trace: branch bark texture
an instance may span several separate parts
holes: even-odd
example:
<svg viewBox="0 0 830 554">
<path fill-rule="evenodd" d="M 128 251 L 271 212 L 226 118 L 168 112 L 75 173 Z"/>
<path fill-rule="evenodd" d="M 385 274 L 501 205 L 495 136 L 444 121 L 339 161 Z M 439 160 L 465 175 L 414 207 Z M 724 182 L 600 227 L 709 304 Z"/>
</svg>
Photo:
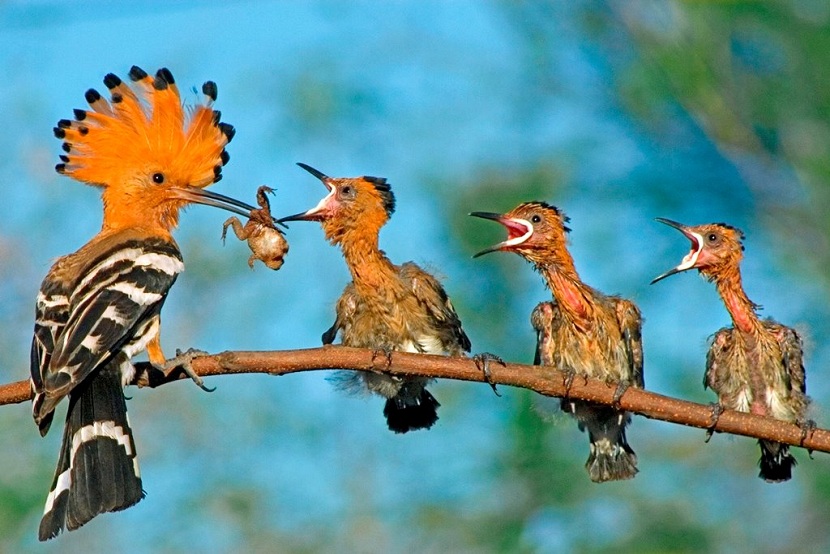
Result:
<svg viewBox="0 0 830 554">
<path fill-rule="evenodd" d="M 405 375 L 484 382 L 483 373 L 472 359 L 394 352 L 388 362 L 385 354 L 375 355 L 371 350 L 336 346 L 328 346 L 319 348 L 281 351 L 231 351 L 194 358 L 191 368 L 202 377 L 247 373 L 281 375 L 304 371 L 332 369 L 349 369 L 365 371 L 380 371 L 395 375 Z M 776 441 L 817 451 L 830 452 L 830 431 L 816 428 L 805 432 L 798 426 L 770 418 L 728 410 L 722 413 L 713 428 L 713 411 L 711 406 L 673 398 L 645 390 L 630 388 L 619 398 L 619 406 L 628 411 L 653 419 L 726 433 Z M 551 397 L 567 397 L 609 405 L 613 404 L 616 386 L 598 380 L 575 377 L 568 388 L 565 374 L 552 368 L 509 363 L 503 366 L 493 362 L 490 366 L 493 384 L 525 388 Z M 25 402 L 33 397 L 27 380 L 0 386 L 0 405 Z M 182 371 L 166 377 L 158 373 L 148 378 L 146 372 L 153 372 L 152 366 L 137 364 L 138 373 L 153 387 L 186 378 Z"/>
</svg>

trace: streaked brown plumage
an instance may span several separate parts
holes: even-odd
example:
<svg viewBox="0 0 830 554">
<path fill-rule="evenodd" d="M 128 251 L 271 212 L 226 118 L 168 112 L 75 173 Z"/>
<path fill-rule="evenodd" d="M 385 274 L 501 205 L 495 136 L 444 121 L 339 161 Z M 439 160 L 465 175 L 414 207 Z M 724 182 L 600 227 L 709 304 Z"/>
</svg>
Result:
<svg viewBox="0 0 830 554">
<path fill-rule="evenodd" d="M 652 283 L 679 272 L 695 269 L 715 285 L 733 321 L 733 326 L 720 329 L 715 335 L 707 355 L 704 385 L 717 393 L 719 403 L 723 408 L 773 417 L 787 422 L 803 424 L 809 402 L 806 392 L 801 340 L 795 330 L 769 319 L 761 320 L 755 311 L 760 307 L 750 300 L 743 289 L 740 268 L 743 252 L 743 232 L 729 225 L 717 223 L 695 226 L 688 226 L 660 217 L 658 221 L 680 230 L 691 242 L 692 248 L 679 265 L 654 279 Z M 787 445 L 770 441 L 759 440 L 761 451 L 759 476 L 769 482 L 789 481 L 795 461 Z"/>
<path fill-rule="evenodd" d="M 378 246 L 378 233 L 395 209 L 395 198 L 385 179 L 373 177 L 331 178 L 304 164 L 298 164 L 322 181 L 330 193 L 311 210 L 284 218 L 280 221 L 303 220 L 320 221 L 327 239 L 333 244 L 340 246 L 353 280 L 347 285 L 336 306 L 336 321 L 323 335 L 323 344 L 331 344 L 340 331 L 342 344 L 347 346 L 371 348 L 379 352 L 402 351 L 457 356 L 470 351 L 470 342 L 446 293 L 438 280 L 411 262 L 395 266 Z M 387 399 L 384 411 L 390 430 L 399 433 L 431 427 L 438 418 L 436 408 L 440 405 L 425 388 L 429 378 L 401 378 L 373 372 L 349 372 L 348 383 L 381 395 Z"/>
<path fill-rule="evenodd" d="M 508 229 L 508 239 L 478 254 L 501 250 L 516 252 L 532 263 L 542 275 L 553 295 L 553 302 L 541 302 L 532 313 L 531 322 L 537 334 L 536 364 L 551 366 L 575 374 L 643 388 L 643 356 L 641 340 L 641 316 L 635 304 L 618 296 L 608 296 L 588 286 L 580 280 L 566 245 L 567 217 L 557 208 L 542 202 L 528 202 L 520 205 L 504 215 L 480 212 L 471 215 L 497 221 Z M 586 463 L 591 480 L 598 482 L 633 478 L 637 472 L 636 456 L 626 441 L 625 428 L 631 417 L 625 412 L 611 407 L 563 398 L 562 408 L 577 419 L 581 430 L 588 430 L 592 450 Z"/>
</svg>

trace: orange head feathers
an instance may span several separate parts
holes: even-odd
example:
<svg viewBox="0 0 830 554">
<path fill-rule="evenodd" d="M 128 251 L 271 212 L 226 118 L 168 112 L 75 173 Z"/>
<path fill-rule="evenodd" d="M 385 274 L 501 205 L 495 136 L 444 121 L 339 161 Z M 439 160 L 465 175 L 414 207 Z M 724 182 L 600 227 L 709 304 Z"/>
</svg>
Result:
<svg viewBox="0 0 830 554">
<path fill-rule="evenodd" d="M 314 207 L 307 211 L 282 218 L 279 222 L 300 220 L 321 222 L 326 237 L 333 245 L 358 238 L 372 238 L 376 240 L 378 232 L 395 210 L 395 198 L 390 186 L 384 178 L 365 176 L 350 178 L 332 178 L 305 164 L 299 162 L 298 165 L 319 179 L 326 187 L 329 193 Z"/>
<path fill-rule="evenodd" d="M 220 207 L 247 216 L 252 206 L 202 189 L 220 180 L 222 167 L 230 160 L 225 148 L 236 132 L 231 125 L 220 122 L 220 112 L 212 109 L 218 91 L 215 83 L 208 81 L 201 87 L 207 101 L 185 111 L 172 75 L 168 69 L 162 68 L 153 77 L 134 65 L 128 74 L 134 84 L 130 87 L 114 74 L 107 74 L 103 81 L 110 93 L 109 102 L 92 88 L 84 95 L 92 110 L 75 110 L 75 120 L 60 120 L 54 130 L 56 137 L 64 140 L 62 162 L 55 167 L 57 171 L 80 181 L 103 188 L 104 229 L 118 229 L 131 226 L 155 227 L 166 233 L 176 226 L 180 209 L 192 202 Z"/>
<path fill-rule="evenodd" d="M 658 221 L 676 229 L 685 235 L 691 241 L 691 248 L 689 252 L 682 260 L 680 264 L 652 280 L 652 284 L 673 274 L 697 268 L 704 277 L 710 280 L 716 280 L 726 277 L 739 275 L 739 265 L 742 259 L 744 248 L 742 242 L 744 235 L 740 229 L 724 223 L 716 223 L 694 226 L 689 226 L 664 218 L 657 218 Z"/>
<path fill-rule="evenodd" d="M 472 212 L 471 216 L 498 221 L 508 230 L 508 239 L 478 253 L 474 257 L 496 251 L 514 251 L 534 263 L 540 264 L 563 258 L 570 259 L 566 246 L 566 233 L 570 231 L 566 224 L 570 220 L 560 209 L 545 202 L 524 202 L 506 214 L 486 212 Z"/>
</svg>

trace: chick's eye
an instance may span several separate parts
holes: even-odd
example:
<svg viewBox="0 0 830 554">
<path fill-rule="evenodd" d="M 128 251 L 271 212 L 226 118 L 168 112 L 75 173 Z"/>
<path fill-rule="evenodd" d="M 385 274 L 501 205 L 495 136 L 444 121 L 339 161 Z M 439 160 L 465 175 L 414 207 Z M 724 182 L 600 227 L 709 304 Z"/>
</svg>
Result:
<svg viewBox="0 0 830 554">
<path fill-rule="evenodd" d="M 537 223 L 541 222 L 541 216 L 537 215 L 533 215 L 531 219 L 532 224 L 533 223 Z"/>
<path fill-rule="evenodd" d="M 152 179 L 154 183 L 159 184 L 165 183 L 164 182 L 165 178 L 163 174 L 159 172 L 152 174 Z"/>
<path fill-rule="evenodd" d="M 718 237 L 715 233 L 710 233 L 707 238 L 709 242 L 713 242 L 717 241 Z"/>
</svg>

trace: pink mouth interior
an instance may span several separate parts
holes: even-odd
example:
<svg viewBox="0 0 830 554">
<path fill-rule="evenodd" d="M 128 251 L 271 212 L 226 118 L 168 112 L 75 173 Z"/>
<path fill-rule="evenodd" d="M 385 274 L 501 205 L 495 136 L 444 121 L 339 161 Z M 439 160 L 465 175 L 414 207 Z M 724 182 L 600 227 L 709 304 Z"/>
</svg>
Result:
<svg viewBox="0 0 830 554">
<path fill-rule="evenodd" d="M 505 220 L 502 222 L 507 229 L 508 233 L 508 241 L 521 237 L 527 233 L 528 229 L 523 225 L 514 221 L 510 220 Z"/>
<path fill-rule="evenodd" d="M 691 243 L 691 253 L 693 253 L 699 250 L 700 248 L 700 244 L 699 244 L 696 236 L 691 234 L 684 233 L 690 241 Z"/>
</svg>

